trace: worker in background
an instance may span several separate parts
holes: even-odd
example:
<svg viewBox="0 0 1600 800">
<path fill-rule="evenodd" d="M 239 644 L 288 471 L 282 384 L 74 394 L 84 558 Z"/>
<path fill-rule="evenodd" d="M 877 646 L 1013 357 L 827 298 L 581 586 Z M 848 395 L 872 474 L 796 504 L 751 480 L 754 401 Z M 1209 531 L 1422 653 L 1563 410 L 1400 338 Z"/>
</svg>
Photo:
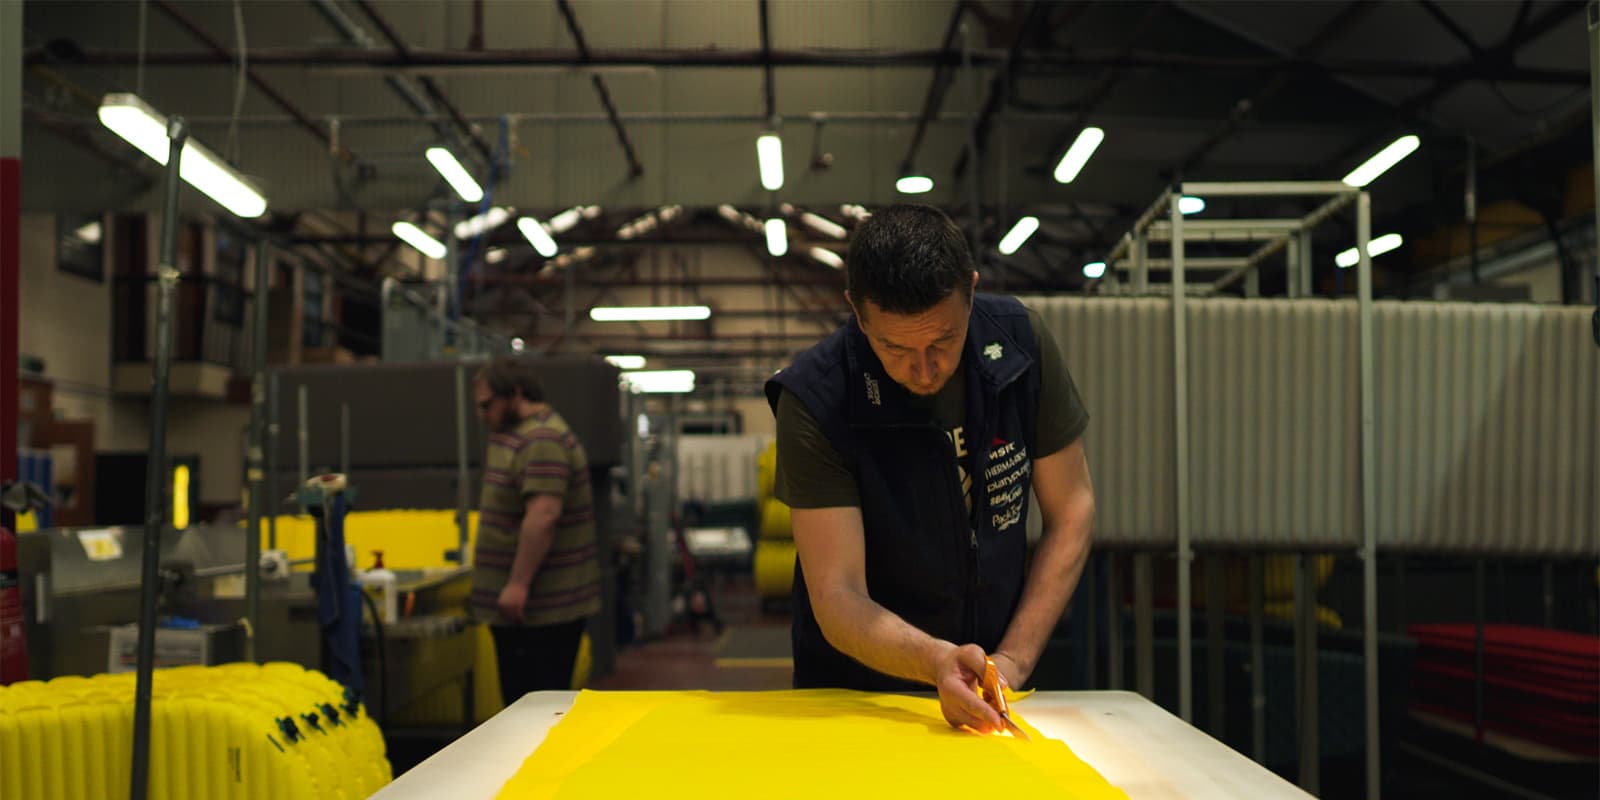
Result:
<svg viewBox="0 0 1600 800">
<path fill-rule="evenodd" d="M 937 209 L 902 204 L 881 210 L 862 223 L 849 246 L 846 297 L 855 314 L 843 327 L 799 356 L 765 385 L 777 423 L 776 497 L 790 505 L 797 551 L 792 637 L 796 688 L 838 687 L 874 691 L 937 691 L 948 723 L 988 733 L 1002 723 L 975 690 L 989 656 L 1008 687 L 1025 685 L 1082 572 L 1089 548 L 1095 499 L 1082 441 L 1088 417 L 1054 340 L 1037 315 L 1013 298 L 975 294 L 978 276 L 963 232 Z M 1029 489 L 1037 496 L 1044 533 L 1030 556 L 1026 539 Z"/>
<path fill-rule="evenodd" d="M 586 621 L 601 610 L 601 580 L 587 455 L 583 446 L 560 415 L 544 399 L 544 393 L 531 368 L 524 362 L 502 357 L 478 371 L 473 389 L 479 415 L 489 432 L 469 606 L 475 618 L 492 626 L 502 694 L 507 707 L 528 691 L 569 689 Z"/>
</svg>

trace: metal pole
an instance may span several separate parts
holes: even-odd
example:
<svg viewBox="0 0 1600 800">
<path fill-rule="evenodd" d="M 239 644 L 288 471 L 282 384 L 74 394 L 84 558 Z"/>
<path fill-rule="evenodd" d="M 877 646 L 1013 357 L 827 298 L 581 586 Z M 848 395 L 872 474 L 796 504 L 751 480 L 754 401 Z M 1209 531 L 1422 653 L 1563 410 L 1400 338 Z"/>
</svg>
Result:
<svg viewBox="0 0 1600 800">
<path fill-rule="evenodd" d="M 1295 588 L 1297 657 L 1299 676 L 1298 689 L 1300 734 L 1299 741 L 1299 786 L 1314 795 L 1319 794 L 1320 747 L 1319 742 L 1319 710 L 1316 581 L 1316 557 L 1302 554 L 1295 557 Z"/>
<path fill-rule="evenodd" d="M 458 363 L 456 367 L 456 421 L 457 443 L 457 511 L 458 545 L 455 561 L 461 565 L 467 564 L 466 548 L 468 543 L 470 494 L 468 460 L 467 423 L 467 407 L 469 395 L 465 365 Z"/>
<path fill-rule="evenodd" d="M 156 345 L 151 404 L 149 456 L 146 479 L 144 541 L 142 554 L 136 683 L 130 793 L 132 800 L 147 798 L 150 746 L 150 725 L 161 537 L 165 514 L 166 458 L 166 430 L 172 326 L 173 297 L 179 274 L 174 265 L 182 151 L 189 132 L 183 117 L 171 117 L 166 128 L 169 140 L 159 257 Z"/>
<path fill-rule="evenodd" d="M 299 479 L 296 491 L 309 479 L 309 421 L 308 386 L 303 382 L 297 386 L 297 432 Z"/>
<path fill-rule="evenodd" d="M 1475 740 L 1482 743 L 1484 735 L 1484 708 L 1483 703 L 1484 661 L 1485 594 L 1486 590 L 1485 563 L 1481 557 L 1474 560 L 1474 676 L 1473 689 L 1474 731 Z"/>
<path fill-rule="evenodd" d="M 1124 679 L 1122 625 L 1122 581 L 1119 571 L 1120 565 L 1117 553 L 1108 551 L 1105 555 L 1107 578 L 1107 668 L 1108 676 L 1107 689 L 1121 691 Z"/>
<path fill-rule="evenodd" d="M 246 613 L 245 661 L 256 662 L 256 634 L 259 624 L 259 573 L 262 513 L 265 507 L 263 461 L 266 444 L 266 397 L 268 388 L 265 373 L 267 329 L 269 264 L 272 246 L 264 240 L 257 245 L 252 316 L 253 330 L 250 441 L 247 453 L 247 476 L 249 487 L 249 500 L 245 563 Z"/>
<path fill-rule="evenodd" d="M 1266 702 L 1263 642 L 1264 595 L 1264 559 L 1259 555 L 1251 555 L 1249 559 L 1249 584 L 1250 606 L 1249 617 L 1250 639 L 1252 737 L 1252 753 L 1256 763 L 1265 764 L 1267 756 L 1266 751 L 1265 714 Z"/>
<path fill-rule="evenodd" d="M 1554 628 L 1553 568 L 1551 561 L 1544 561 L 1541 568 L 1543 612 L 1543 625 L 1547 628 Z"/>
<path fill-rule="evenodd" d="M 280 427 L 279 410 L 279 384 L 278 375 L 275 371 L 268 376 L 268 415 L 266 459 L 267 463 L 266 486 L 267 495 L 263 499 L 263 507 L 266 512 L 268 531 L 268 549 L 277 549 L 277 519 L 280 500 L 278 493 L 278 452 Z"/>
<path fill-rule="evenodd" d="M 1595 217 L 1595 229 L 1600 237 L 1600 4 L 1592 1 L 1587 5 L 1587 15 L 1589 39 L 1591 89 L 1591 136 L 1593 142 L 1596 204 Z M 1593 299 L 1596 306 L 1592 323 L 1594 340 L 1600 346 L 1600 257 L 1594 260 L 1594 274 Z"/>
<path fill-rule="evenodd" d="M 350 428 L 349 405 L 346 401 L 340 405 L 340 420 L 339 431 L 340 441 L 339 472 L 348 478 L 350 462 Z"/>
<path fill-rule="evenodd" d="M 1301 254 L 1299 242 L 1302 236 L 1309 235 L 1307 232 L 1291 235 L 1291 240 L 1286 252 L 1287 263 L 1286 268 L 1286 293 L 1289 298 L 1294 298 L 1300 296 L 1300 262 Z"/>
<path fill-rule="evenodd" d="M 1136 675 L 1138 693 L 1151 701 L 1155 699 L 1153 668 L 1153 582 L 1151 553 L 1141 552 L 1134 555 Z"/>
<path fill-rule="evenodd" d="M 981 227 L 983 222 L 980 189 L 979 155 L 977 146 L 976 119 L 967 128 L 967 149 L 970 169 L 966 178 L 971 209 L 971 226 L 969 232 L 973 260 L 981 265 L 985 254 L 982 247 Z M 966 22 L 961 22 L 960 27 L 962 43 L 963 72 L 966 77 L 972 97 L 973 108 L 977 109 L 983 105 L 979 80 L 971 60 L 971 39 L 969 27 Z"/>
<path fill-rule="evenodd" d="M 1468 153 L 1464 205 L 1469 234 L 1469 256 L 1470 274 L 1474 285 L 1481 284 L 1481 276 L 1479 266 L 1478 238 L 1479 231 L 1477 209 L 1477 149 L 1475 140 L 1469 137 L 1467 141 Z"/>
<path fill-rule="evenodd" d="M 1315 295 L 1315 289 L 1313 281 L 1314 271 L 1312 261 L 1313 242 L 1311 236 L 1307 234 L 1300 237 L 1300 278 L 1299 282 L 1300 288 L 1299 297 L 1311 297 Z"/>
<path fill-rule="evenodd" d="M 1148 261 L 1148 233 L 1143 227 L 1135 235 L 1133 247 L 1134 272 L 1133 277 L 1133 289 L 1136 294 L 1142 295 L 1148 292 L 1149 288 Z"/>
<path fill-rule="evenodd" d="M 1193 720 L 1191 585 L 1190 567 L 1193 555 L 1190 546 L 1188 463 L 1188 386 L 1186 297 L 1184 263 L 1183 217 L 1179 203 L 1184 192 L 1180 188 L 1169 197 L 1171 233 L 1174 395 L 1175 471 L 1178 591 L 1178 676 L 1180 717 L 1187 723 Z"/>
<path fill-rule="evenodd" d="M 1360 359 L 1362 544 L 1361 549 L 1363 580 L 1363 634 L 1366 746 L 1366 779 L 1367 797 L 1371 800 L 1379 799 L 1381 788 L 1379 736 L 1379 682 L 1377 630 L 1377 563 L 1375 390 L 1373 280 L 1369 248 L 1371 215 L 1371 197 L 1362 191 L 1357 199 L 1358 307 Z"/>
<path fill-rule="evenodd" d="M 1213 552 L 1204 561 L 1205 593 L 1207 632 L 1207 653 L 1208 712 L 1207 727 L 1214 737 L 1220 740 L 1225 739 L 1224 655 L 1225 641 L 1224 593 L 1223 589 L 1221 556 Z"/>
</svg>

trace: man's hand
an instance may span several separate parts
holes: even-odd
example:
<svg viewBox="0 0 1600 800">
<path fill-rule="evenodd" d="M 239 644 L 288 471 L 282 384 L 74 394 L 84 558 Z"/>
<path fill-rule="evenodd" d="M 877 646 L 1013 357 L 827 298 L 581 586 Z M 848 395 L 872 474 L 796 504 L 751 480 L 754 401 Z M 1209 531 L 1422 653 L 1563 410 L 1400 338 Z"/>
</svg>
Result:
<svg viewBox="0 0 1600 800">
<path fill-rule="evenodd" d="M 528 586 L 510 582 L 500 593 L 497 602 L 498 609 L 503 619 L 509 622 L 516 623 L 521 621 L 528 594 Z"/>
<path fill-rule="evenodd" d="M 989 733 L 999 729 L 1003 725 L 998 715 L 979 695 L 977 689 L 984 673 L 986 655 L 983 649 L 973 644 L 959 646 L 951 645 L 939 654 L 934 663 L 934 676 L 944 717 L 951 726 L 959 728 L 964 726 L 981 733 Z"/>
</svg>

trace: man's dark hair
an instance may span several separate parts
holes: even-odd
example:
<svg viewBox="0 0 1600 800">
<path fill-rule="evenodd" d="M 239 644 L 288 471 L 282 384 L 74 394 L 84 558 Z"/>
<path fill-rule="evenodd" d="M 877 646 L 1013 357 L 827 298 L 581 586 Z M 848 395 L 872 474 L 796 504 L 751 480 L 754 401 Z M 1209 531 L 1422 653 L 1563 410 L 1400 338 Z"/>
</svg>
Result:
<svg viewBox="0 0 1600 800">
<path fill-rule="evenodd" d="M 897 314 L 920 313 L 938 304 L 956 290 L 970 299 L 971 279 L 975 266 L 965 235 L 944 213 L 930 206 L 902 204 L 875 211 L 855 232 L 848 249 L 847 288 L 858 312 L 863 311 L 862 303 L 869 299 L 879 308 Z"/>
<path fill-rule="evenodd" d="M 543 402 L 544 392 L 531 367 L 524 361 L 514 357 L 499 357 L 481 368 L 475 376 L 475 380 L 485 383 L 493 396 L 505 398 L 514 397 L 518 388 L 526 400 L 533 402 Z"/>
</svg>

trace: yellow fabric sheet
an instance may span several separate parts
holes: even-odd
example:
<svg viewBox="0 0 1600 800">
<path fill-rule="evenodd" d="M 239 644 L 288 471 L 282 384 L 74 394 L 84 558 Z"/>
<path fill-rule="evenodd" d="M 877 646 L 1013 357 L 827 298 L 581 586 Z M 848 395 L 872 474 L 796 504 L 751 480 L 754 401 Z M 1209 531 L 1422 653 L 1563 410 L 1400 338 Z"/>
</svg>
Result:
<svg viewBox="0 0 1600 800">
<path fill-rule="evenodd" d="M 942 719 L 936 699 L 832 690 L 762 692 L 584 692 L 497 796 L 502 799 L 639 797 L 728 798 L 955 797 L 971 800 L 1008 800 L 1039 797 L 1127 798 L 1075 755 L 1064 742 L 1045 738 L 1011 710 L 1032 741 L 955 731 Z"/>
</svg>

